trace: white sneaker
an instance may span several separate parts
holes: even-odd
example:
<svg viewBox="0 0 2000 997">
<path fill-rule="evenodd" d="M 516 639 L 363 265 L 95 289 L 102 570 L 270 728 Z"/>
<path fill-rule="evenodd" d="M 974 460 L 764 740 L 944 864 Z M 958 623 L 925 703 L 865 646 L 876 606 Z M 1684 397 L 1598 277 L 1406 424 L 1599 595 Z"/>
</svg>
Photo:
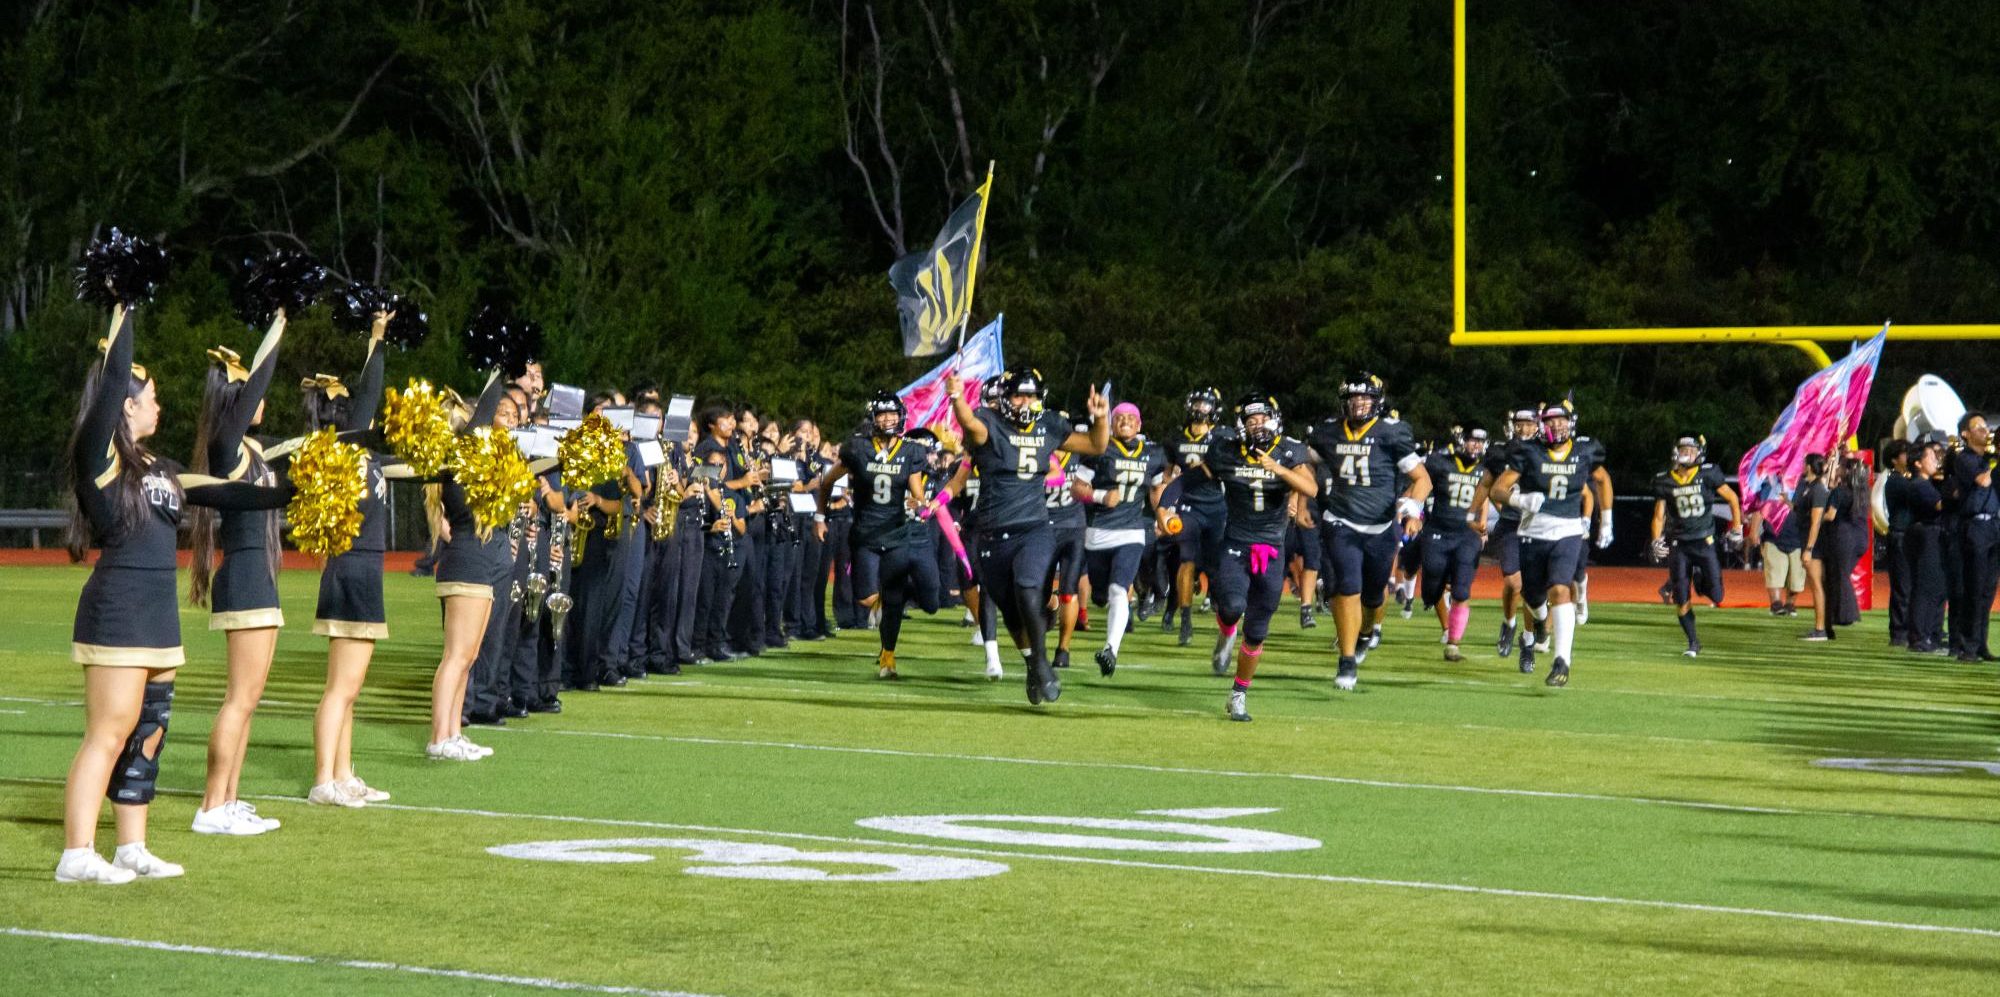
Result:
<svg viewBox="0 0 2000 997">
<path fill-rule="evenodd" d="M 427 757 L 433 760 L 445 760 L 465 762 L 479 760 L 482 756 L 464 746 L 459 738 L 454 737 L 445 741 L 428 744 L 425 750 Z"/>
<path fill-rule="evenodd" d="M 307 799 L 308 804 L 352 808 L 365 807 L 365 801 L 359 797 L 351 794 L 338 782 L 326 782 L 314 786 L 309 792 Z"/>
<path fill-rule="evenodd" d="M 282 826 L 282 822 L 274 818 L 267 818 L 259 815 L 255 806 L 240 799 L 232 802 L 238 812 L 257 822 L 261 823 L 268 830 L 276 830 Z"/>
<path fill-rule="evenodd" d="M 986 664 L 984 675 L 989 681 L 996 681 L 1004 677 L 1002 665 L 997 661 L 991 661 Z"/>
<path fill-rule="evenodd" d="M 1247 694 L 1243 689 L 1233 689 L 1228 700 L 1227 714 L 1229 721 L 1250 722 L 1252 718 L 1247 711 Z"/>
<path fill-rule="evenodd" d="M 236 808 L 236 800 L 209 810 L 197 810 L 190 827 L 194 833 L 215 835 L 248 836 L 261 834 L 271 829 L 254 816 L 246 816 Z"/>
<path fill-rule="evenodd" d="M 461 733 L 455 738 L 465 750 L 479 758 L 489 757 L 494 754 L 494 750 L 489 747 L 472 742 Z"/>
<path fill-rule="evenodd" d="M 341 783 L 341 787 L 351 796 L 357 797 L 368 803 L 377 803 L 390 801 L 391 797 L 390 793 L 368 786 L 357 775 Z"/>
<path fill-rule="evenodd" d="M 66 853 L 59 861 L 54 874 L 55 881 L 62 883 L 91 883 L 107 885 L 119 885 L 129 883 L 138 878 L 136 872 L 109 863 L 93 850 L 79 850 L 79 854 L 73 857 Z"/>
<path fill-rule="evenodd" d="M 180 865 L 165 861 L 151 854 L 141 842 L 118 846 L 112 865 L 119 869 L 131 872 L 138 878 L 151 879 L 175 878 L 184 875 L 184 868 Z"/>
</svg>

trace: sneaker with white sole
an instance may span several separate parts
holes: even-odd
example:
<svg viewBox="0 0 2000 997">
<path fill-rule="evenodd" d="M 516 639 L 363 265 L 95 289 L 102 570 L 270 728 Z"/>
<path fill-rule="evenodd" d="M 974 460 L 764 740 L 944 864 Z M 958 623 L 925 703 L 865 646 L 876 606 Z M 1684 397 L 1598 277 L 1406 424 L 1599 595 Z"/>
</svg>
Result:
<svg viewBox="0 0 2000 997">
<path fill-rule="evenodd" d="M 355 808 L 365 806 L 365 801 L 359 797 L 351 794 L 338 782 L 327 782 L 313 786 L 307 795 L 307 803 L 315 805 Z"/>
<path fill-rule="evenodd" d="M 137 842 L 119 846 L 112 862 L 113 867 L 131 872 L 139 879 L 163 879 L 183 876 L 185 871 L 181 865 L 165 861 L 151 854 L 142 843 Z"/>
<path fill-rule="evenodd" d="M 250 836 L 264 833 L 268 830 L 261 821 L 246 818 L 234 807 L 235 800 L 207 810 L 197 810 L 191 825 L 191 831 L 200 834 L 238 836 Z"/>
<path fill-rule="evenodd" d="M 458 738 L 452 738 L 445 741 L 426 745 L 425 751 L 428 758 L 434 760 L 445 760 L 463 762 L 479 761 L 483 756 L 469 748 Z"/>
<path fill-rule="evenodd" d="M 283 825 L 280 820 L 261 816 L 254 805 L 239 799 L 231 802 L 231 806 L 250 819 L 260 823 L 268 830 L 277 830 Z"/>
<path fill-rule="evenodd" d="M 1355 657 L 1343 658 L 1338 662 L 1335 682 L 1336 688 L 1342 691 L 1353 691 L 1358 683 L 1358 666 L 1360 659 L 1359 655 Z"/>
<path fill-rule="evenodd" d="M 1239 722 L 1249 722 L 1253 720 L 1247 710 L 1247 692 L 1241 689 L 1233 689 L 1230 695 L 1227 707 L 1227 716 L 1229 720 Z"/>
<path fill-rule="evenodd" d="M 494 749 L 472 742 L 461 733 L 454 738 L 471 754 L 479 758 L 491 757 L 494 753 Z"/>
<path fill-rule="evenodd" d="M 366 803 L 374 803 L 387 802 L 392 798 L 390 794 L 365 784 L 357 775 L 339 783 L 349 795 L 360 798 Z"/>
<path fill-rule="evenodd" d="M 104 859 L 93 850 L 78 849 L 75 855 L 65 852 L 55 870 L 54 877 L 58 883 L 89 883 L 105 885 L 120 885 L 129 883 L 138 878 L 136 872 L 116 866 Z"/>
</svg>

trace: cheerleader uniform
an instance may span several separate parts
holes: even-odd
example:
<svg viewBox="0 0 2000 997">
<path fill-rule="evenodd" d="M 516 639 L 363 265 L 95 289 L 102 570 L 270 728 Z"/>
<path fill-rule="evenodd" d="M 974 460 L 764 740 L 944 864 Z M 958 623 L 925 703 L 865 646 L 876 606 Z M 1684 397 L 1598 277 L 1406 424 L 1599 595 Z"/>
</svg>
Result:
<svg viewBox="0 0 2000 997">
<path fill-rule="evenodd" d="M 463 487 L 452 472 L 446 471 L 441 478 L 443 507 L 452 535 L 442 550 L 436 569 L 436 593 L 438 597 L 463 596 L 492 600 L 497 586 L 506 584 L 513 562 L 508 530 L 495 528 L 481 538 L 477 521 Z M 496 372 L 482 394 L 467 430 L 491 425 L 504 388 Z"/>
<path fill-rule="evenodd" d="M 366 491 L 358 507 L 363 517 L 361 528 L 347 552 L 327 559 L 322 573 L 313 632 L 320 636 L 381 641 L 388 638 L 382 581 L 387 519 L 387 483 L 381 463 L 372 452 L 365 457 Z M 350 397 L 346 418 L 338 428 L 344 434 L 366 431 L 372 423 L 382 396 L 384 369 L 382 342 L 371 341 L 367 361 Z"/>
<path fill-rule="evenodd" d="M 279 566 L 279 514 L 273 510 L 221 513 L 216 531 L 216 545 L 223 556 L 211 582 L 209 630 L 231 630 L 282 627 L 284 622 L 276 585 L 276 572 Z M 246 434 L 273 378 L 283 325 L 274 323 L 255 355 L 249 377 L 235 401 L 218 414 L 218 425 L 208 447 L 208 467 L 225 479 L 275 487 L 278 477 L 265 460 L 261 446 Z"/>
<path fill-rule="evenodd" d="M 202 476 L 180 477 L 178 464 L 156 458 L 140 482 L 146 510 L 135 522 L 124 522 L 117 488 L 123 469 L 112 441 L 123 418 L 133 354 L 132 318 L 129 310 L 108 343 L 104 371 L 86 412 L 73 459 L 79 472 L 74 495 L 102 550 L 82 590 L 73 623 L 72 661 L 85 665 L 166 669 L 184 665 L 176 592 L 176 541 L 183 502 L 234 511 L 280 508 L 289 498 L 289 488 L 268 488 Z"/>
</svg>

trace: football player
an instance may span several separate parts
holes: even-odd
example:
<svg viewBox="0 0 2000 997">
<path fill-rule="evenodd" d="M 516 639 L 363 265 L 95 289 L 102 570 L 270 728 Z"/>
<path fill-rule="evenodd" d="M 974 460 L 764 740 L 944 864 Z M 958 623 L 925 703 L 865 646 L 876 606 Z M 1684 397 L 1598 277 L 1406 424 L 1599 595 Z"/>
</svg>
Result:
<svg viewBox="0 0 2000 997">
<path fill-rule="evenodd" d="M 1058 639 L 1052 662 L 1054 667 L 1065 670 L 1070 664 L 1070 644 L 1079 624 L 1080 605 L 1078 597 L 1085 565 L 1084 546 L 1086 523 L 1085 509 L 1070 486 L 1071 479 L 1084 467 L 1069 450 L 1060 450 L 1054 455 L 1051 475 L 1046 481 L 1045 502 L 1054 531 L 1055 555 L 1052 567 L 1053 608 L 1057 615 Z M 1068 412 L 1057 414 L 1064 425 L 1072 425 Z"/>
<path fill-rule="evenodd" d="M 1179 540 L 1180 565 L 1176 578 L 1176 599 L 1170 605 L 1162 629 L 1171 623 L 1176 602 L 1182 614 L 1179 642 L 1183 647 L 1191 643 L 1194 594 L 1198 574 L 1213 577 L 1215 560 L 1219 555 L 1226 522 L 1226 509 L 1221 485 L 1206 474 L 1190 474 L 1202 465 L 1216 433 L 1216 425 L 1221 412 L 1221 395 L 1214 387 L 1205 387 L 1189 393 L 1185 401 L 1185 423 L 1180 433 L 1170 438 L 1165 448 L 1170 467 L 1169 481 L 1184 476 L 1177 513 L 1182 525 Z"/>
<path fill-rule="evenodd" d="M 1690 434 L 1677 439 L 1671 467 L 1655 475 L 1652 486 L 1655 499 L 1651 531 L 1651 553 L 1655 561 L 1664 561 L 1668 565 L 1671 593 L 1687 643 L 1684 656 L 1695 657 L 1700 653 L 1692 596 L 1698 592 L 1719 607 L 1725 591 L 1716 542 L 1714 507 L 1718 499 L 1727 503 L 1731 513 L 1730 544 L 1740 543 L 1742 515 L 1739 497 L 1725 481 L 1723 471 L 1705 460 L 1705 437 Z"/>
<path fill-rule="evenodd" d="M 1576 614 L 1574 587 L 1589 525 L 1581 502 L 1597 468 L 1590 462 L 1602 456 L 1598 449 L 1581 445 L 1569 435 L 1574 409 L 1568 400 L 1543 406 L 1541 412 L 1542 438 L 1517 444 L 1492 490 L 1493 501 L 1506 504 L 1522 514 L 1519 529 L 1523 597 L 1535 618 L 1548 620 L 1554 659 L 1545 683 L 1556 688 L 1567 684 L 1571 667 Z M 1535 646 L 1524 643 L 1521 649 L 1520 671 L 1531 674 L 1535 663 Z"/>
<path fill-rule="evenodd" d="M 1281 600 L 1286 571 L 1282 555 L 1290 494 L 1313 495 L 1317 489 L 1304 445 L 1283 436 L 1281 414 L 1277 401 L 1267 395 L 1251 394 L 1236 405 L 1237 433 L 1213 440 L 1200 470 L 1223 487 L 1228 518 L 1221 554 L 1211 577 L 1219 632 L 1211 663 L 1216 675 L 1226 674 L 1240 632 L 1241 644 L 1226 713 L 1231 720 L 1248 722 L 1247 694 L 1269 631 L 1269 623 Z"/>
<path fill-rule="evenodd" d="M 871 611 L 881 609 L 878 679 L 897 679 L 895 653 L 906 604 L 913 601 L 928 613 L 936 612 L 939 587 L 934 547 L 916 536 L 926 527 L 913 521 L 912 513 L 925 505 L 929 452 L 925 444 L 904 437 L 906 410 L 899 396 L 879 390 L 867 404 L 870 426 L 848 439 L 839 452 L 839 466 L 821 478 L 818 501 L 824 508 L 835 483 L 852 478 L 848 491 L 854 501 L 854 519 L 850 535 L 853 586 L 857 604 Z M 815 533 L 824 542 L 825 522 L 816 522 Z"/>
<path fill-rule="evenodd" d="M 1163 449 L 1139 436 L 1142 423 L 1139 407 L 1127 401 L 1112 409 L 1110 446 L 1105 453 L 1091 460 L 1071 486 L 1075 498 L 1087 508 L 1088 528 L 1084 542 L 1093 604 L 1107 608 L 1105 623 L 1106 645 L 1094 656 L 1103 676 L 1113 675 L 1129 619 L 1131 592 L 1145 548 L 1145 520 L 1149 503 L 1157 520 L 1166 518 L 1159 508 L 1159 493 L 1163 490 L 1166 461 Z"/>
<path fill-rule="evenodd" d="M 1512 653 L 1519 631 L 1520 586 L 1519 535 L 1520 513 L 1510 506 L 1495 502 L 1499 514 L 1488 542 L 1502 576 L 1501 614 L 1503 623 L 1495 651 L 1504 658 Z M 1520 406 L 1508 412 L 1509 437 L 1505 444 L 1497 448 L 1489 448 L 1484 464 L 1483 485 L 1490 491 L 1500 475 L 1506 471 L 1512 449 L 1520 444 L 1534 440 L 1541 430 L 1538 410 L 1532 406 Z"/>
<path fill-rule="evenodd" d="M 1471 591 L 1486 527 L 1487 492 L 1484 483 L 1483 464 L 1489 438 L 1483 427 L 1454 427 L 1452 446 L 1435 450 L 1426 458 L 1425 471 L 1434 487 L 1421 541 L 1423 555 L 1421 592 L 1424 607 L 1436 612 L 1445 640 L 1444 661 L 1461 662 L 1460 643 L 1468 623 Z"/>
<path fill-rule="evenodd" d="M 1090 433 L 1080 433 L 1041 406 L 1047 388 L 1039 370 L 1019 368 L 1002 373 L 999 410 L 969 406 L 962 395 L 962 383 L 955 372 L 947 376 L 946 386 L 968 450 L 981 477 L 979 573 L 983 598 L 994 603 L 1027 665 L 1026 692 L 1030 704 L 1056 701 L 1061 686 L 1048 659 L 1043 608 L 1055 554 L 1055 540 L 1047 509 L 1045 490 L 1052 456 L 1061 448 L 1083 458 L 1101 455 L 1109 443 L 1108 404 L 1093 386 L 1089 393 Z"/>
<path fill-rule="evenodd" d="M 1340 389 L 1342 416 L 1321 421 L 1310 434 L 1311 448 L 1327 471 L 1330 491 L 1321 498 L 1322 569 L 1330 576 L 1338 641 L 1339 660 L 1336 688 L 1351 691 L 1358 682 L 1358 665 L 1364 656 L 1364 615 L 1378 626 L 1388 580 L 1397 552 L 1397 523 L 1408 533 L 1416 532 L 1431 482 L 1415 452 L 1414 440 L 1407 424 L 1378 415 L 1383 392 L 1382 379 L 1364 372 L 1347 377 Z M 1397 495 L 1404 474 L 1410 476 L 1409 490 Z"/>
</svg>

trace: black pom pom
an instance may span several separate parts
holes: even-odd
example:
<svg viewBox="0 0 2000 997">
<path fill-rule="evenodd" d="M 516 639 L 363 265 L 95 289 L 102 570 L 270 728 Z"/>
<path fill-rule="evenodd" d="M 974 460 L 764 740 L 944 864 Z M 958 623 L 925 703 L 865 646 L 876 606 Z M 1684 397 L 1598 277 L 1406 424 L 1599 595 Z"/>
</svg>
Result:
<svg viewBox="0 0 2000 997">
<path fill-rule="evenodd" d="M 79 300 L 109 307 L 121 304 L 131 306 L 150 302 L 168 274 L 169 266 L 165 251 L 143 240 L 126 235 L 114 227 L 107 238 L 94 240 L 76 269 L 74 286 Z"/>
<path fill-rule="evenodd" d="M 289 318 L 296 318 L 314 303 L 320 295 L 328 278 L 328 271 L 307 254 L 295 251 L 279 251 L 260 261 L 246 261 L 246 275 L 237 290 L 236 300 L 239 316 L 252 325 L 267 324 L 281 307 Z"/>
<path fill-rule="evenodd" d="M 542 330 L 538 323 L 510 317 L 490 306 L 484 306 L 466 327 L 464 343 L 465 355 L 477 370 L 502 369 L 509 377 L 519 377 L 525 370 L 527 363 L 538 358 L 542 349 Z"/>
<path fill-rule="evenodd" d="M 373 318 L 377 312 L 391 311 L 395 309 L 396 296 L 384 289 L 368 284 L 356 282 L 350 284 L 334 295 L 332 301 L 332 322 L 340 330 L 366 335 L 372 330 Z"/>
<path fill-rule="evenodd" d="M 385 335 L 386 340 L 405 350 L 416 349 L 424 340 L 430 332 L 426 313 L 412 300 L 398 296 L 393 299 L 392 308 L 394 315 L 389 322 Z"/>
</svg>

